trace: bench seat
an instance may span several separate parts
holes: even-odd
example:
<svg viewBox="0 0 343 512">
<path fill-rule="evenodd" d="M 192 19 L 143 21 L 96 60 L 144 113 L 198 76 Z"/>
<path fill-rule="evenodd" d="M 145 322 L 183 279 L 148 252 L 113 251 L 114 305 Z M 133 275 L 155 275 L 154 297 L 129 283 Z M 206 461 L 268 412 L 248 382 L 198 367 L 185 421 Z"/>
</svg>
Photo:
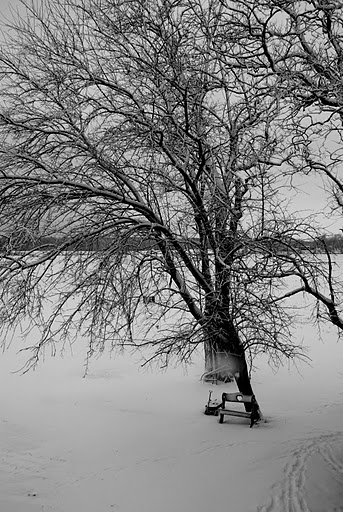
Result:
<svg viewBox="0 0 343 512">
<path fill-rule="evenodd" d="M 248 418 L 250 418 L 251 414 L 250 412 L 234 410 L 235 409 L 220 409 L 219 412 L 220 415 L 227 415 L 238 416 Z"/>
</svg>

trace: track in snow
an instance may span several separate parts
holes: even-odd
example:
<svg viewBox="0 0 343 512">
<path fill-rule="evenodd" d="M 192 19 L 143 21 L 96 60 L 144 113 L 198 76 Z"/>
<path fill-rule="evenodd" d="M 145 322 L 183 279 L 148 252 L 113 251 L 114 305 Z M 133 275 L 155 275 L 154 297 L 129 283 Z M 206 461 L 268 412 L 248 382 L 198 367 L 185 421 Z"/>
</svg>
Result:
<svg viewBox="0 0 343 512">
<path fill-rule="evenodd" d="M 343 432 L 322 435 L 307 440 L 293 451 L 288 462 L 285 467 L 282 480 L 273 486 L 271 499 L 269 504 L 258 508 L 258 512 L 311 512 L 307 505 L 305 493 L 306 476 L 307 462 L 310 456 L 319 452 L 332 469 L 343 476 L 343 463 L 335 458 L 330 445 L 335 441 L 343 437 Z"/>
</svg>

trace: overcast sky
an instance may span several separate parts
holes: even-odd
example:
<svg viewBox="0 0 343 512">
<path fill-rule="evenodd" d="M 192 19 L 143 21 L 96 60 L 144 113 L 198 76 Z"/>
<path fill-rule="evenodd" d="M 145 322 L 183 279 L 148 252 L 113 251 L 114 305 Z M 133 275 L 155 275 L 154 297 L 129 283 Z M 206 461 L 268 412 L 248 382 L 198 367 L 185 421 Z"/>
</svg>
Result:
<svg viewBox="0 0 343 512">
<path fill-rule="evenodd" d="M 294 211 L 302 211 L 304 215 L 307 215 L 314 211 L 321 212 L 320 219 L 321 225 L 326 228 L 328 232 L 334 233 L 338 233 L 340 228 L 343 228 L 343 214 L 331 214 L 327 208 L 328 199 L 323 189 L 323 184 L 319 178 L 312 178 L 310 181 L 308 177 L 305 179 L 301 179 L 297 180 L 297 185 L 299 185 L 301 191 L 297 193 L 293 191 L 290 198 L 292 198 Z M 13 9 L 20 8 L 20 0 L 0 0 L 0 12 L 3 23 L 6 18 L 10 17 L 10 10 Z"/>
<path fill-rule="evenodd" d="M 10 5 L 11 7 L 12 8 L 16 8 L 15 7 L 20 5 L 20 4 L 19 0 L 0 0 L 0 7 L 2 19 L 4 19 L 4 17 L 9 17 L 10 9 Z"/>
</svg>

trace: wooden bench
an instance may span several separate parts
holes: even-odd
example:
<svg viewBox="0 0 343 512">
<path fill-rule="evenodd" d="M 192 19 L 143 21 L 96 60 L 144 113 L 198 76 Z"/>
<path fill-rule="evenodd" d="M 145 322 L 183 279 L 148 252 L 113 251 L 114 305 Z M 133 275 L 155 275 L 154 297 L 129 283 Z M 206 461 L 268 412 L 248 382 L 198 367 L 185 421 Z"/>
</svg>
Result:
<svg viewBox="0 0 343 512">
<path fill-rule="evenodd" d="M 232 393 L 222 393 L 222 402 L 220 408 L 218 409 L 219 417 L 219 423 L 223 423 L 225 415 L 235 416 L 250 419 L 251 423 L 250 426 L 252 427 L 258 420 L 262 418 L 257 402 L 254 395 L 245 395 L 239 392 Z M 238 409 L 226 409 L 226 402 L 237 403 L 241 403 L 242 405 L 245 403 L 253 403 L 251 412 L 236 410 Z"/>
</svg>

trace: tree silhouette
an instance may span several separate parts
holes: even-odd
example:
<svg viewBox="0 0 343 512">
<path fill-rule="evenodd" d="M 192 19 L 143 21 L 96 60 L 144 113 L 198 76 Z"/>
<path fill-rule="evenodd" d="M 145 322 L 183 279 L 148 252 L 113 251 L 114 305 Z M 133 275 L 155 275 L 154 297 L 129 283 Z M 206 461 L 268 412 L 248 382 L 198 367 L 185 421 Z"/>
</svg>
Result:
<svg viewBox="0 0 343 512">
<path fill-rule="evenodd" d="M 280 76 L 266 40 L 275 38 L 267 21 L 275 9 L 267 3 L 237 2 L 182 0 L 59 0 L 26 5 L 25 14 L 15 20 L 1 51 L 0 172 L 0 215 L 3 233 L 1 273 L 4 328 L 16 325 L 25 318 L 41 328 L 41 339 L 31 347 L 30 367 L 37 362 L 43 348 L 82 334 L 87 336 L 88 356 L 109 346 L 146 348 L 146 362 L 158 358 L 166 366 L 172 358 L 187 362 L 199 345 L 205 345 L 206 370 L 235 374 L 240 391 L 252 394 L 248 365 L 259 352 L 267 352 L 272 363 L 302 355 L 292 336 L 293 315 L 288 311 L 289 297 L 303 293 L 314 296 L 328 318 L 342 328 L 329 253 L 326 264 L 303 239 L 318 238 L 311 220 L 302 221 L 287 212 L 288 171 L 293 173 L 298 145 L 292 138 L 293 121 L 288 101 L 276 88 Z M 48 314 L 44 306 L 47 297 L 54 304 Z"/>
</svg>

